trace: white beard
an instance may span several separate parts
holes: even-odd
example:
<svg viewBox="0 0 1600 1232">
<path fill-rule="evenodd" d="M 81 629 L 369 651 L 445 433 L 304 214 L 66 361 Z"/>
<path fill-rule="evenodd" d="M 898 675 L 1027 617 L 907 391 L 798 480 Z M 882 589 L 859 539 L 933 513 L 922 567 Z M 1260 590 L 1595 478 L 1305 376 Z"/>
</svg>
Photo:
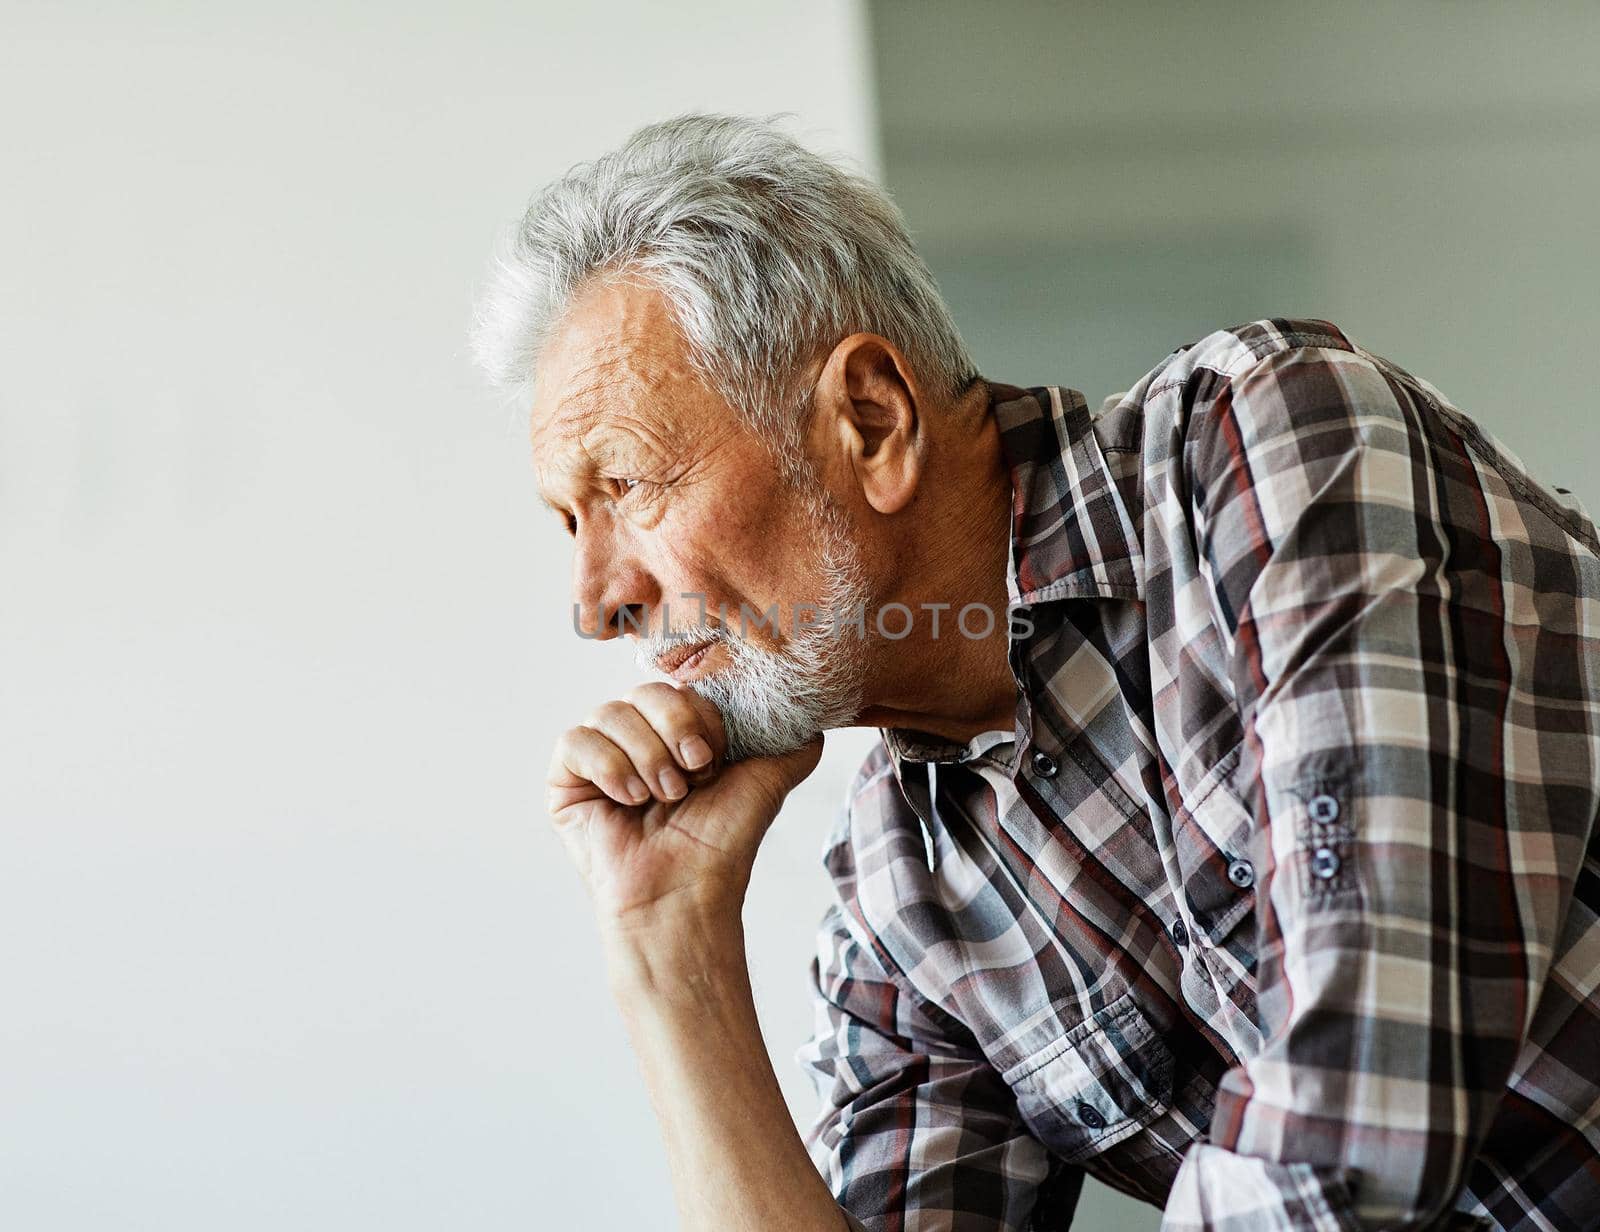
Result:
<svg viewBox="0 0 1600 1232">
<path fill-rule="evenodd" d="M 640 666 L 653 671 L 661 655 L 674 646 L 710 641 L 724 645 L 731 662 L 720 670 L 687 685 L 716 706 L 723 716 L 730 760 L 777 755 L 799 748 L 821 731 L 850 725 L 862 709 L 865 647 L 859 624 L 852 624 L 851 613 L 866 611 L 869 598 L 861 554 L 843 512 L 813 483 L 800 490 L 819 541 L 823 593 L 817 597 L 816 621 L 803 628 L 788 628 L 778 650 L 764 649 L 726 626 L 699 625 L 677 630 L 664 637 L 641 637 L 636 650 Z M 779 615 L 781 626 L 792 612 Z"/>
</svg>

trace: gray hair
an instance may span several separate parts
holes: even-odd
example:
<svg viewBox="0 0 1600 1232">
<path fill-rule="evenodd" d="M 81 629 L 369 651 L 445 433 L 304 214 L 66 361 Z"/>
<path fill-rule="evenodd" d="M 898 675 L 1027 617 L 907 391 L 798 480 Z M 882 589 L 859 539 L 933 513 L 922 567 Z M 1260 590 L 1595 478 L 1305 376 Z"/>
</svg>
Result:
<svg viewBox="0 0 1600 1232">
<path fill-rule="evenodd" d="M 642 279 L 665 294 L 684 333 L 694 365 L 709 382 L 783 458 L 796 455 L 811 391 L 798 387 L 803 369 L 853 332 L 875 332 L 901 349 L 930 393 L 954 398 L 976 379 L 977 371 L 896 206 L 882 188 L 806 149 L 766 120 L 690 113 L 641 128 L 614 152 L 575 167 L 535 196 L 521 221 L 506 234 L 475 312 L 472 351 L 494 385 L 509 397 L 529 397 L 539 352 L 573 297 L 599 274 Z"/>
</svg>

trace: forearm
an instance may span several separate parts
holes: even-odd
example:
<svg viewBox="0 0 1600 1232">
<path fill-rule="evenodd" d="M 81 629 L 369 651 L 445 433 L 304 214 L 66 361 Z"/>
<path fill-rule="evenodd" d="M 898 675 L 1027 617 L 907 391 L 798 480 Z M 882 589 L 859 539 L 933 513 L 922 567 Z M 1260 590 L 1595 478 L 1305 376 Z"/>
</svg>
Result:
<svg viewBox="0 0 1600 1232">
<path fill-rule="evenodd" d="M 760 1032 L 749 979 L 740 920 L 736 911 L 715 920 L 699 917 L 624 936 L 607 936 L 607 973 L 648 1088 L 666 1147 L 683 1231 L 835 1232 L 846 1227 L 844 1216 L 811 1161 L 788 1112 Z"/>
</svg>

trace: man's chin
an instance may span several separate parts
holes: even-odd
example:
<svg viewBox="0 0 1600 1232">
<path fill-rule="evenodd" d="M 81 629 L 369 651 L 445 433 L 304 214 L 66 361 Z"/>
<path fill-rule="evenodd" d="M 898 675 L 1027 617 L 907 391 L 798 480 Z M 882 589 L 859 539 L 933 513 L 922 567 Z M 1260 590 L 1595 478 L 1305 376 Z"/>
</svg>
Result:
<svg viewBox="0 0 1600 1232">
<path fill-rule="evenodd" d="M 854 719 L 818 722 L 808 716 L 763 714 L 758 716 L 739 712 L 725 705 L 723 698 L 701 693 L 717 706 L 723 717 L 729 748 L 728 761 L 737 761 L 755 757 L 779 756 L 793 752 L 812 742 L 827 731 L 853 726 Z"/>
</svg>

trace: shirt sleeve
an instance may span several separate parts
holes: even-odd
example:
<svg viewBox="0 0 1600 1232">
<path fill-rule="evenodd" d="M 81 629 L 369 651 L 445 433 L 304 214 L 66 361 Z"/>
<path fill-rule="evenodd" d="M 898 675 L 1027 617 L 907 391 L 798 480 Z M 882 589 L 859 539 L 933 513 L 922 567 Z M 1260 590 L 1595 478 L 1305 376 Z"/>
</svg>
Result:
<svg viewBox="0 0 1600 1232">
<path fill-rule="evenodd" d="M 803 1137 L 809 1154 L 840 1203 L 852 1232 L 1026 1232 L 1037 1215 L 1052 1232 L 1068 1227 L 1081 1182 L 1081 1173 L 1058 1163 L 1028 1131 L 1016 1112 L 1014 1097 L 966 1030 L 888 973 L 873 952 L 856 940 L 837 901 L 824 914 L 810 971 L 815 1018 L 814 1035 L 794 1054 L 816 1086 L 821 1107 Z"/>
<path fill-rule="evenodd" d="M 1463 439 L 1470 430 L 1388 369 L 1347 350 L 1309 346 L 1274 353 L 1224 384 L 1190 424 L 1185 470 L 1197 543 L 1246 730 L 1239 782 L 1254 819 L 1259 1051 L 1223 1077 L 1208 1139 L 1186 1154 L 1165 1212 L 1164 1232 L 1429 1227 L 1451 1213 L 1511 1076 L 1550 961 L 1579 861 L 1552 814 L 1567 811 L 1574 836 L 1595 809 L 1588 757 L 1561 743 L 1576 727 L 1545 699 L 1582 646 L 1571 598 L 1536 608 L 1535 561 L 1571 588 L 1575 547 L 1530 507 L 1511 502 L 1506 481 Z"/>
</svg>

